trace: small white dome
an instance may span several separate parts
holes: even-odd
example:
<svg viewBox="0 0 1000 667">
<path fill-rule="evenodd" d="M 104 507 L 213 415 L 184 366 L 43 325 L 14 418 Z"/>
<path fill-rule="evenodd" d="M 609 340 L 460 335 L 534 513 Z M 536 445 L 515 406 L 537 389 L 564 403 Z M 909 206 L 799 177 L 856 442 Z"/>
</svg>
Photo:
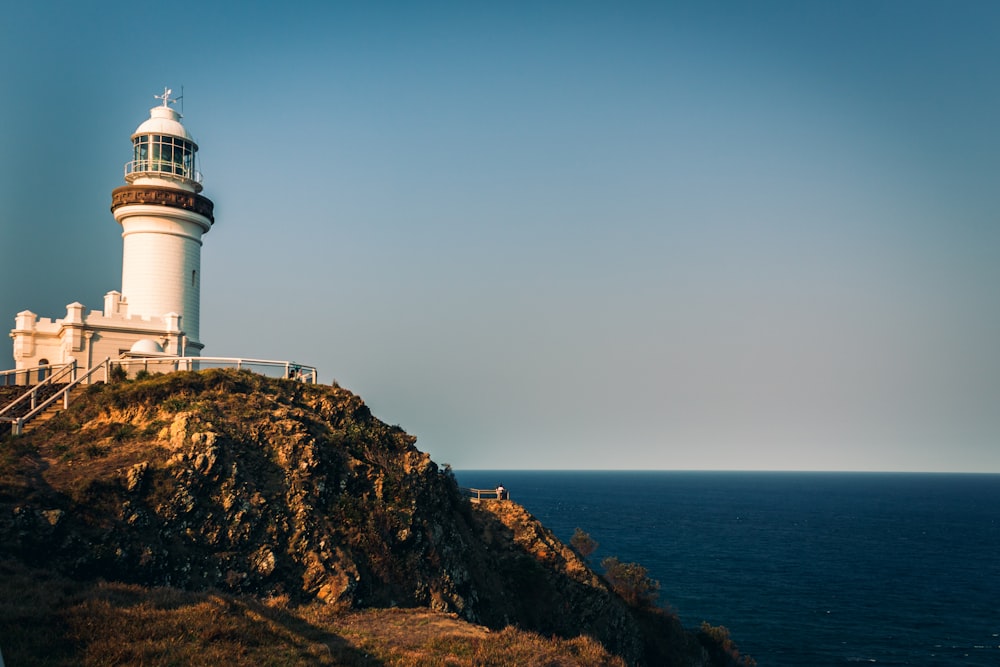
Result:
<svg viewBox="0 0 1000 667">
<path fill-rule="evenodd" d="M 163 349 L 159 343 L 151 339 L 140 339 L 133 344 L 130 349 L 130 353 L 143 354 L 163 354 Z"/>
<path fill-rule="evenodd" d="M 150 118 L 142 123 L 133 134 L 132 137 L 148 134 L 159 134 L 184 138 L 192 143 L 196 143 L 191 135 L 180 121 L 181 115 L 171 107 L 163 106 L 158 106 L 150 109 Z"/>
</svg>

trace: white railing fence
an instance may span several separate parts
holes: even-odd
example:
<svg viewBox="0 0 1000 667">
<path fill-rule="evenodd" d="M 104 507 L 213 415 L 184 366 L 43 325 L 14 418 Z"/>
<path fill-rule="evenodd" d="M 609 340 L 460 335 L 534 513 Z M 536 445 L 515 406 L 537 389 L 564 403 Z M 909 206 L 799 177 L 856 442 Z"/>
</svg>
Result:
<svg viewBox="0 0 1000 667">
<path fill-rule="evenodd" d="M 35 411 L 38 406 L 38 398 L 40 394 L 44 395 L 47 388 L 63 383 L 72 383 L 76 378 L 76 362 L 52 367 L 41 367 L 56 369 L 37 384 L 29 386 L 21 396 L 4 407 L 0 411 L 0 421 L 13 421 L 8 417 L 4 416 L 14 414 L 16 408 L 20 407 L 25 403 L 29 404 L 28 411 Z M 46 400 L 44 404 L 48 404 L 52 401 Z"/>
<path fill-rule="evenodd" d="M 212 368 L 229 368 L 249 371 L 269 377 L 283 378 L 310 384 L 318 384 L 318 372 L 316 368 L 286 361 L 214 357 L 126 357 L 113 360 L 107 358 L 78 377 L 76 362 L 58 366 L 44 366 L 45 369 L 59 369 L 29 389 L 15 401 L 0 410 L 0 422 L 10 422 L 12 435 L 20 435 L 23 431 L 24 424 L 61 398 L 63 402 L 63 409 L 68 408 L 70 391 L 81 384 L 91 384 L 97 381 L 109 382 L 115 368 L 121 368 L 131 379 L 142 373 L 149 374 L 204 370 Z M 67 384 L 47 398 L 38 403 L 39 389 L 48 386 L 55 386 L 65 382 Z M 14 407 L 30 400 L 29 412 L 19 417 L 13 417 Z M 21 369 L 5 373 L 22 373 L 39 369 Z"/>
<path fill-rule="evenodd" d="M 106 359 L 69 383 L 57 392 L 39 404 L 25 415 L 11 419 L 3 420 L 12 422 L 12 434 L 16 436 L 22 434 L 24 424 L 42 412 L 58 400 L 62 399 L 64 409 L 68 408 L 69 404 L 70 391 L 79 385 L 85 383 L 90 384 L 91 377 L 99 372 L 103 372 L 103 379 L 105 383 L 109 380 L 110 358 Z"/>
<path fill-rule="evenodd" d="M 490 489 L 463 488 L 462 490 L 468 493 L 470 500 L 474 503 L 479 503 L 485 500 L 510 500 L 509 492 L 505 489 L 498 488 Z"/>
<path fill-rule="evenodd" d="M 34 367 L 10 370 L 4 371 L 0 371 L 0 386 L 6 386 L 19 385 L 24 386 L 42 382 L 54 374 L 58 373 L 67 367 L 72 366 L 75 368 L 75 362 L 71 362 L 67 364 L 42 365 Z"/>
<path fill-rule="evenodd" d="M 129 377 L 133 377 L 141 371 L 151 374 L 193 370 L 204 370 L 212 368 L 230 368 L 238 370 L 248 370 L 265 376 L 296 380 L 310 384 L 318 384 L 318 372 L 316 368 L 287 361 L 216 357 L 124 357 L 111 362 L 115 366 L 119 366 L 126 371 Z"/>
</svg>

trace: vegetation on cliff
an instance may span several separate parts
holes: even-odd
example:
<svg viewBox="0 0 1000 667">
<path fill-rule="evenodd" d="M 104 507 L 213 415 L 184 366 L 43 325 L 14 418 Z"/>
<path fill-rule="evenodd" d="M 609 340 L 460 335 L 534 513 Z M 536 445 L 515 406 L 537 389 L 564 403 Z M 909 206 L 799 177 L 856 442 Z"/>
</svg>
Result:
<svg viewBox="0 0 1000 667">
<path fill-rule="evenodd" d="M 345 610 L 323 603 L 293 604 L 285 597 L 234 596 L 217 591 L 193 592 L 166 587 L 149 587 L 111 582 L 77 582 L 49 571 L 31 569 L 20 563 L 0 561 L 0 643 L 8 665 L 76 667 L 119 665 L 222 665 L 236 667 L 337 665 L 347 667 L 425 667 L 479 665 L 577 665 L 582 667 L 625 666 L 625 662 L 588 636 L 560 639 L 509 627 L 497 631 L 459 619 L 456 615 L 419 608 Z"/>
<path fill-rule="evenodd" d="M 374 418 L 359 397 L 344 389 L 271 379 L 245 372 L 215 370 L 172 374 L 91 387 L 65 411 L 28 435 L 7 440 L 0 453 L 0 553 L 14 569 L 28 563 L 34 576 L 75 583 L 59 605 L 51 605 L 67 641 L 53 643 L 54 664 L 69 664 L 94 649 L 73 621 L 75 608 L 112 624 L 134 625 L 142 610 L 163 609 L 160 619 L 204 612 L 203 628 L 219 622 L 218 635 L 237 637 L 250 627 L 300 628 L 307 655 L 313 645 L 354 647 L 329 664 L 428 664 L 384 656 L 364 663 L 373 650 L 344 639 L 346 610 L 399 608 L 400 619 L 417 612 L 474 624 L 491 637 L 462 644 L 488 653 L 515 633 L 521 643 L 561 636 L 551 645 L 563 658 L 537 664 L 613 664 L 619 658 L 630 664 L 725 664 L 709 633 L 686 632 L 675 617 L 649 604 L 629 604 L 570 549 L 515 502 L 496 501 L 473 505 L 460 492 L 453 477 L 414 447 L 415 438 Z M 0 645 L 10 660 L 8 638 L 19 616 L 0 616 Z M 491 659 L 471 658 L 453 664 L 496 664 Z M 176 621 L 186 627 L 199 624 L 188 618 Z M 386 615 L 374 624 L 389 628 Z M 300 664 L 289 658 L 272 664 Z"/>
</svg>

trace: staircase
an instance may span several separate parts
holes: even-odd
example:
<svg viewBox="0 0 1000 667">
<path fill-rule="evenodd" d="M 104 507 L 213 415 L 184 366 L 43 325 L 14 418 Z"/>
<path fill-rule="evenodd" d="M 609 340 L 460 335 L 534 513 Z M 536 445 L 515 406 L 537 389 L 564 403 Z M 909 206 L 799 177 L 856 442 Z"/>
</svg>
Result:
<svg viewBox="0 0 1000 667">
<path fill-rule="evenodd" d="M 0 412 L 4 413 L 0 424 L 0 438 L 12 433 L 12 421 L 25 416 L 44 401 L 65 389 L 67 383 L 54 383 L 38 387 L 30 386 L 0 386 Z M 64 406 L 64 401 L 55 401 L 22 425 L 22 432 L 29 432 L 61 411 Z M 33 401 L 25 396 L 34 391 L 36 395 Z M 8 407 L 16 403 L 12 408 Z"/>
<path fill-rule="evenodd" d="M 9 386 L 0 386 L 0 411 L 2 411 L 22 396 L 30 387 L 15 385 Z M 4 420 L 0 420 L 0 438 L 8 437 L 12 430 L 12 424 L 8 421 Z"/>
<path fill-rule="evenodd" d="M 18 385 L 11 385 L 9 386 L 0 386 L 0 410 L 7 407 L 11 403 L 24 394 L 31 387 L 27 387 Z"/>
<path fill-rule="evenodd" d="M 38 384 L 32 387 L 5 388 L 1 396 L 18 392 L 13 396 L 0 400 L 0 437 L 4 437 L 8 434 L 20 435 L 37 427 L 39 423 L 43 423 L 68 406 L 71 389 L 85 382 L 93 382 L 92 376 L 102 372 L 104 381 L 108 379 L 111 367 L 110 357 L 78 376 L 75 360 L 65 365 L 57 372 L 52 373 Z"/>
<path fill-rule="evenodd" d="M 64 409 L 62 402 L 55 402 L 47 407 L 42 411 L 37 414 L 30 420 L 24 423 L 22 427 L 22 434 L 29 433 L 46 422 L 53 417 L 59 414 Z"/>
</svg>

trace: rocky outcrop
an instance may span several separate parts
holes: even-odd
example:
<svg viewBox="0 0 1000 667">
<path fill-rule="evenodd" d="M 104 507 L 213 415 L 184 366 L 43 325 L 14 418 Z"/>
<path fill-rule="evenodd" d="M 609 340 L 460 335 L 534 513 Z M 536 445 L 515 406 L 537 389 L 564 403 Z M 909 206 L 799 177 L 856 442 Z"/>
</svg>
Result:
<svg viewBox="0 0 1000 667">
<path fill-rule="evenodd" d="M 146 585 L 168 585 L 192 590 L 215 589 L 260 596 L 280 595 L 350 607 L 428 607 L 493 627 L 509 625 L 566 637 L 589 634 L 631 662 L 657 663 L 658 653 L 650 639 L 649 619 L 626 606 L 588 566 L 521 507 L 508 500 L 473 505 L 460 493 L 453 477 L 415 447 L 413 437 L 374 418 L 361 399 L 347 390 L 265 378 L 245 372 L 206 371 L 174 374 L 91 388 L 63 413 L 30 435 L 8 441 L 0 466 L 0 553 L 79 578 L 102 578 Z M 703 664 L 706 655 L 690 636 L 665 615 L 652 632 L 669 635 L 674 664 Z"/>
</svg>

